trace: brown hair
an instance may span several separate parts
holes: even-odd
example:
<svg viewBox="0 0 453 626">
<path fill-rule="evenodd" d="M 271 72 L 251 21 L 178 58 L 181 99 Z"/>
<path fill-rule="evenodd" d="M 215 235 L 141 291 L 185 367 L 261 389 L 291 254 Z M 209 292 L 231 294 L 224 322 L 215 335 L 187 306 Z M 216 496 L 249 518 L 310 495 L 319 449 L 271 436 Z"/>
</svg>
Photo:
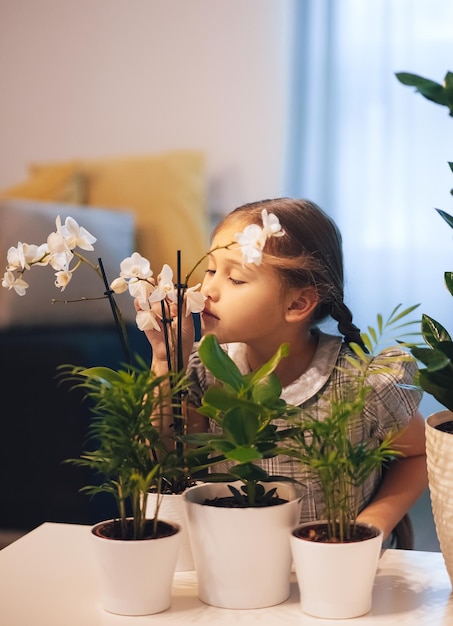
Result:
<svg viewBox="0 0 453 626">
<path fill-rule="evenodd" d="M 280 275 L 284 286 L 291 288 L 314 286 L 318 293 L 319 301 L 312 318 L 314 324 L 318 323 L 330 316 L 337 321 L 339 330 L 347 342 L 356 342 L 363 346 L 359 329 L 352 323 L 352 313 L 344 302 L 344 273 L 341 235 L 334 221 L 319 207 L 314 203 L 304 199 L 278 198 L 249 203 L 239 207 L 226 216 L 214 230 L 213 236 L 223 227 L 238 223 L 238 228 L 253 223 L 262 225 L 262 210 L 266 209 L 268 213 L 274 213 L 278 218 L 285 233 L 284 237 L 272 237 L 266 241 L 263 253 L 263 262 L 272 266 Z"/>
</svg>

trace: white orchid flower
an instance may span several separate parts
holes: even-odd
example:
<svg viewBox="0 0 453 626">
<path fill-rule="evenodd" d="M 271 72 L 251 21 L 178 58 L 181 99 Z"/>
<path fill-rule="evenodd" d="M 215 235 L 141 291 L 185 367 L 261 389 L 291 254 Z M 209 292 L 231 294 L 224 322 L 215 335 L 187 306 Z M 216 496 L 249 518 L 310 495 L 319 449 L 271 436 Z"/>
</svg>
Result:
<svg viewBox="0 0 453 626">
<path fill-rule="evenodd" d="M 131 256 L 124 259 L 120 265 L 120 277 L 127 279 L 135 278 L 138 279 L 149 279 L 153 274 L 148 260 L 140 255 L 138 252 L 134 252 Z"/>
<path fill-rule="evenodd" d="M 186 317 L 191 313 L 200 313 L 203 311 L 206 298 L 199 290 L 201 283 L 194 286 L 187 289 L 186 294 Z"/>
<path fill-rule="evenodd" d="M 46 244 L 42 244 L 41 246 L 19 242 L 17 247 L 10 247 L 7 252 L 7 259 L 8 265 L 7 270 L 14 271 L 29 270 L 32 265 L 46 265 L 47 263 L 46 255 L 48 252 L 48 248 Z"/>
<path fill-rule="evenodd" d="M 263 229 L 256 224 L 250 224 L 241 232 L 235 234 L 235 241 L 239 244 L 242 254 L 242 262 L 243 266 L 247 263 L 253 263 L 256 265 L 260 265 L 262 261 L 262 250 L 264 246 L 263 241 Z"/>
<path fill-rule="evenodd" d="M 175 288 L 173 281 L 173 272 L 171 268 L 168 264 L 164 264 L 162 270 L 157 279 L 157 285 L 149 297 L 150 302 L 158 302 L 167 299 L 171 302 L 176 303 L 177 301 L 177 291 Z"/>
<path fill-rule="evenodd" d="M 47 239 L 47 243 L 49 254 L 48 262 L 55 271 L 62 271 L 67 269 L 74 255 L 68 246 L 64 237 L 59 232 L 51 232 Z"/>
<path fill-rule="evenodd" d="M 64 225 L 62 225 L 60 216 L 57 216 L 56 220 L 57 232 L 61 237 L 63 237 L 69 249 L 72 250 L 77 247 L 81 248 L 83 250 L 90 251 L 94 250 L 93 245 L 97 240 L 94 236 L 89 233 L 84 227 L 80 227 L 74 218 L 70 217 L 71 216 L 66 217 Z"/>
<path fill-rule="evenodd" d="M 123 277 L 119 277 L 115 279 L 114 279 L 110 285 L 110 288 L 114 293 L 119 294 L 123 293 L 128 290 L 128 283 Z"/>
<path fill-rule="evenodd" d="M 138 328 L 142 331 L 151 330 L 155 330 L 159 331 L 161 330 L 159 325 L 157 316 L 152 310 L 149 301 L 140 301 L 139 304 L 140 308 L 137 312 L 136 317 L 136 323 Z"/>
<path fill-rule="evenodd" d="M 263 228 L 256 224 L 249 225 L 241 232 L 235 234 L 235 241 L 238 243 L 242 253 L 242 262 L 243 266 L 247 263 L 253 263 L 256 265 L 260 265 L 262 261 L 262 254 L 266 241 L 273 236 L 281 236 L 285 234 L 281 227 L 279 220 L 275 214 L 268 214 L 266 209 L 262 209 L 262 214 Z"/>
<path fill-rule="evenodd" d="M 274 213 L 268 214 L 267 209 L 263 209 L 262 212 L 263 229 L 263 233 L 266 238 L 266 240 L 271 237 L 275 236 L 279 237 L 285 234 L 280 224 L 278 217 Z"/>
<path fill-rule="evenodd" d="M 146 280 L 138 280 L 131 279 L 128 283 L 128 287 L 130 295 L 135 299 L 142 301 L 148 301 L 149 297 L 154 289 L 154 287 L 152 283 Z"/>
<path fill-rule="evenodd" d="M 56 278 L 55 283 L 54 283 L 56 287 L 60 288 L 62 292 L 63 292 L 71 280 L 72 279 L 72 275 L 71 271 L 67 270 L 63 270 L 61 271 L 57 271 L 55 274 Z"/>
<path fill-rule="evenodd" d="M 2 282 L 2 286 L 8 289 L 14 289 L 16 293 L 20 296 L 26 295 L 26 289 L 30 286 L 20 277 L 16 278 L 11 271 L 6 271 L 3 278 Z"/>
</svg>

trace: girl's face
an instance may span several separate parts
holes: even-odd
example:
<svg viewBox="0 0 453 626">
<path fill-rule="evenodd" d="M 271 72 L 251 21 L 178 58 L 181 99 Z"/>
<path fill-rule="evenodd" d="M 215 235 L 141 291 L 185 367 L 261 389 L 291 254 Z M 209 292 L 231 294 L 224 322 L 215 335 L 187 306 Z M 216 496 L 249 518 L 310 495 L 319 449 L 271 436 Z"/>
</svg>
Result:
<svg viewBox="0 0 453 626">
<path fill-rule="evenodd" d="M 209 255 L 208 266 L 201 290 L 207 298 L 202 316 L 204 334 L 214 334 L 220 343 L 239 342 L 251 344 L 257 341 L 271 340 L 273 333 L 279 333 L 284 322 L 284 305 L 282 296 L 281 281 L 276 271 L 268 266 L 249 264 L 242 265 L 242 254 L 240 250 L 219 249 Z M 211 247 L 226 245 L 233 241 L 235 235 L 241 228 L 238 224 L 221 229 L 216 235 Z"/>
</svg>

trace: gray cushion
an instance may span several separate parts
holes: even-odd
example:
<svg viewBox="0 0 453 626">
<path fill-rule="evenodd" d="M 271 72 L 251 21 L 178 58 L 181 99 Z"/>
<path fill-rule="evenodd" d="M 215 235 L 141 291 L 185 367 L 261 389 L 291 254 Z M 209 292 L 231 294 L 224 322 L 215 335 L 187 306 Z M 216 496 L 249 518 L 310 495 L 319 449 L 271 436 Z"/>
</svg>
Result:
<svg viewBox="0 0 453 626">
<path fill-rule="evenodd" d="M 97 238 L 93 252 L 80 251 L 94 263 L 101 257 L 109 283 L 119 275 L 121 261 L 134 251 L 134 213 L 128 210 L 121 211 L 67 204 L 14 199 L 10 200 L 0 200 L 0 259 L 3 265 L 1 277 L 7 266 L 7 250 L 20 242 L 39 245 L 46 242 L 48 235 L 56 230 L 55 219 L 59 214 L 63 222 L 66 217 L 70 216 Z M 70 283 L 62 294 L 55 284 L 54 270 L 50 267 L 36 266 L 25 272 L 24 278 L 29 285 L 25 296 L 19 296 L 12 290 L 0 287 L 0 328 L 15 326 L 93 325 L 113 323 L 113 316 L 107 299 L 69 303 L 52 303 L 53 298 L 70 300 L 86 297 L 92 298 L 101 297 L 105 290 L 103 282 L 96 272 L 86 264 L 82 264 L 75 272 Z M 126 293 L 115 297 L 126 321 L 134 321 L 135 315 L 132 298 Z"/>
</svg>

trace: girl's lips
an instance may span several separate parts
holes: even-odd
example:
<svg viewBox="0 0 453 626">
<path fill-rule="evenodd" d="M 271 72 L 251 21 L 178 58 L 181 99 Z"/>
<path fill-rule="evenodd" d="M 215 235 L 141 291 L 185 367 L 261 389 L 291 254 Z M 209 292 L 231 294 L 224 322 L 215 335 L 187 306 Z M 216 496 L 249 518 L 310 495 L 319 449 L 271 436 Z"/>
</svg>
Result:
<svg viewBox="0 0 453 626">
<path fill-rule="evenodd" d="M 202 313 L 203 316 L 207 316 L 217 320 L 219 320 L 219 318 L 209 310 L 205 308 Z"/>
</svg>

